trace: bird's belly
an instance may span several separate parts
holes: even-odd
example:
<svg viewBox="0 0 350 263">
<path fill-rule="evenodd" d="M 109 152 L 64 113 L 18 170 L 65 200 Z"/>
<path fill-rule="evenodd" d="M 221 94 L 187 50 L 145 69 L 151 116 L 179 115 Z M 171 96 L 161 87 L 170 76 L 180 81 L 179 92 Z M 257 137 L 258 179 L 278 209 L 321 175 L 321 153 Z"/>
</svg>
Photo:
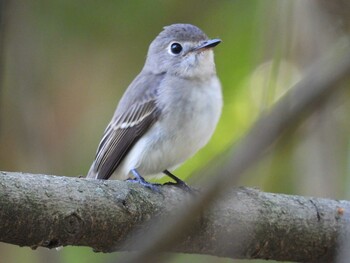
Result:
<svg viewBox="0 0 350 263">
<path fill-rule="evenodd" d="M 172 170 L 192 156 L 207 143 L 212 134 L 212 130 L 205 122 L 194 126 L 186 125 L 179 127 L 175 130 L 171 131 L 160 128 L 158 133 L 167 133 L 160 137 L 163 138 L 155 143 L 151 143 L 148 150 L 141 159 L 142 161 L 139 165 L 138 170 L 146 176 L 159 174 L 166 169 Z"/>
<path fill-rule="evenodd" d="M 215 128 L 217 120 L 213 114 L 208 114 L 202 113 L 200 118 L 194 117 L 199 115 L 194 113 L 192 119 L 181 124 L 181 126 L 175 127 L 170 123 L 155 124 L 134 146 L 112 176 L 112 178 L 119 179 L 127 179 L 130 175 L 130 170 L 136 168 L 142 176 L 148 177 L 159 177 L 163 176 L 162 171 L 167 169 L 172 170 L 181 164 L 193 155 L 208 142 Z M 177 113 L 173 116 L 176 117 Z"/>
<path fill-rule="evenodd" d="M 163 171 L 167 169 L 172 170 L 194 155 L 200 149 L 207 144 L 213 133 L 220 116 L 222 103 L 221 93 L 214 90 L 211 94 L 204 94 L 205 98 L 200 98 L 188 103 L 182 104 L 182 107 L 178 107 L 170 113 L 171 118 L 161 118 L 145 133 L 129 152 L 112 177 L 118 179 L 127 179 L 130 175 L 130 170 L 136 168 L 142 176 L 148 177 L 155 176 L 161 177 Z"/>
</svg>

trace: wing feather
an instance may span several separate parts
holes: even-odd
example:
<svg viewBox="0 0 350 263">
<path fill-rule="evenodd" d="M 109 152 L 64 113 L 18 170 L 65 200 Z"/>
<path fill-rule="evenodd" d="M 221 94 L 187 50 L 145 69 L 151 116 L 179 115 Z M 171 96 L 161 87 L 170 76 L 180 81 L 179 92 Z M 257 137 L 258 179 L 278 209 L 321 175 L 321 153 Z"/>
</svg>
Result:
<svg viewBox="0 0 350 263">
<path fill-rule="evenodd" d="M 129 87 L 120 102 L 112 120 L 106 128 L 97 150 L 95 160 L 89 172 L 88 177 L 92 177 L 98 179 L 108 179 L 113 173 L 133 146 L 139 139 L 154 123 L 157 119 L 160 113 L 156 100 L 157 89 L 164 76 L 164 73 L 158 74 L 140 74 Z"/>
<path fill-rule="evenodd" d="M 126 154 L 137 141 L 149 128 L 155 121 L 160 111 L 157 108 L 154 100 L 150 100 L 130 108 L 130 109 L 124 117 L 117 119 L 117 124 L 114 119 L 108 126 L 100 145 L 96 156 L 95 169 L 98 175 L 96 179 L 108 179 L 123 159 Z"/>
</svg>

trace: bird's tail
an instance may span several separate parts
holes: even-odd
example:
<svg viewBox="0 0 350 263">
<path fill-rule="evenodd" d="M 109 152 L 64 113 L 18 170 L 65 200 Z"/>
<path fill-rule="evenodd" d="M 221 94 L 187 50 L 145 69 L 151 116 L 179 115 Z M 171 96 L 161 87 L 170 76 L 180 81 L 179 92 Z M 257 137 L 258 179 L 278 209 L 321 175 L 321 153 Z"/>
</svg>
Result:
<svg viewBox="0 0 350 263">
<path fill-rule="evenodd" d="M 95 162 L 93 162 L 90 168 L 86 177 L 86 178 L 95 179 L 97 178 L 97 172 L 95 170 Z"/>
</svg>

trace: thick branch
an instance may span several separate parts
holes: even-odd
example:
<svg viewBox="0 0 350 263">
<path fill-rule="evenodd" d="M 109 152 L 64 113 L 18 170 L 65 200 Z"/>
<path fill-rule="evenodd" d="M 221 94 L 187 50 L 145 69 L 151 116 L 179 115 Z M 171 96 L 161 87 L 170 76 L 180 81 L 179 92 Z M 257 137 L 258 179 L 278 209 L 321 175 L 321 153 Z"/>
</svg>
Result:
<svg viewBox="0 0 350 263">
<path fill-rule="evenodd" d="M 1 172 L 0 177 L 0 241 L 35 248 L 39 246 L 51 248 L 62 245 L 90 246 L 96 250 L 105 252 L 136 249 L 124 242 L 138 229 L 138 234 L 143 232 L 142 226 L 152 223 L 154 219 L 175 213 L 177 205 L 189 202 L 194 197 L 173 186 L 163 186 L 160 193 L 156 194 L 147 189 L 135 184 L 119 181 L 104 181 L 52 176 Z M 170 250 L 179 252 L 214 255 L 223 257 L 246 258 L 255 258 L 310 262 L 332 262 L 336 254 L 337 240 L 343 236 L 349 234 L 349 220 L 350 202 L 266 193 L 254 189 L 238 188 L 232 190 L 224 197 L 215 203 L 195 221 L 196 228 L 183 238 L 181 243 Z M 149 239 L 143 236 L 146 242 Z"/>
</svg>

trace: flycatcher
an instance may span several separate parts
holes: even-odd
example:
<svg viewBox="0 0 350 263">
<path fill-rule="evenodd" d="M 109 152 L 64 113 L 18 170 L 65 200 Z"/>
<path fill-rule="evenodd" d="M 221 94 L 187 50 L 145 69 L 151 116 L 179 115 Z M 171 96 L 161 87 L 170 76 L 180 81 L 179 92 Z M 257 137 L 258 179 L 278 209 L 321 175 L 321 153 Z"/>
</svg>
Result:
<svg viewBox="0 0 350 263">
<path fill-rule="evenodd" d="M 187 186 L 184 182 L 170 172 L 176 168 L 207 144 L 213 133 L 220 117 L 223 102 L 220 82 L 217 76 L 212 48 L 220 43 L 221 39 L 209 39 L 204 32 L 197 27 L 189 24 L 175 24 L 165 27 L 150 45 L 145 65 L 140 73 L 129 86 L 122 97 L 111 121 L 105 131 L 97 150 L 96 157 L 86 177 L 97 179 L 128 179 L 152 189 L 156 189 L 155 185 L 148 182 L 143 178 L 158 177 L 168 174 L 179 186 Z"/>
</svg>

